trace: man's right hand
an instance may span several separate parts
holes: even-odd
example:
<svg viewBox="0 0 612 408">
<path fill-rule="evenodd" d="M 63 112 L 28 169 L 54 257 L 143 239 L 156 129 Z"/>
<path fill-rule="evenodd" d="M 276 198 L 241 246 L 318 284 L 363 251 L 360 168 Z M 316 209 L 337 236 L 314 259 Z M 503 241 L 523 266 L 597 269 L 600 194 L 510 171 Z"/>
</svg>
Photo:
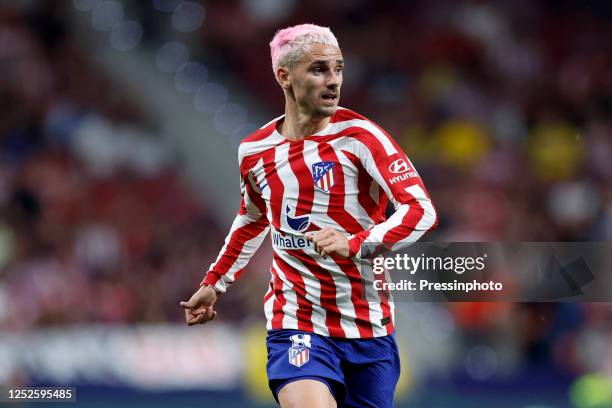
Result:
<svg viewBox="0 0 612 408">
<path fill-rule="evenodd" d="M 187 302 L 182 301 L 180 304 L 185 310 L 185 314 L 186 322 L 189 326 L 197 324 L 204 324 L 212 320 L 216 317 L 217 312 L 213 310 L 213 306 L 216 301 L 218 296 L 216 291 L 211 286 L 202 286 L 192 296 Z"/>
</svg>

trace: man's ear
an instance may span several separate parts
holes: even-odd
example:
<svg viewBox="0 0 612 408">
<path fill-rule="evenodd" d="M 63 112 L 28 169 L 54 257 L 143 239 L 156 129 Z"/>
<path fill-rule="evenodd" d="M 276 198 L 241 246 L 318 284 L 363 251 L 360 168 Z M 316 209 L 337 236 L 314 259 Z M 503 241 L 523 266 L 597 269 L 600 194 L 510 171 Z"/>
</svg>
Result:
<svg viewBox="0 0 612 408">
<path fill-rule="evenodd" d="M 289 78 L 290 74 L 288 69 L 284 67 L 279 67 L 277 70 L 277 80 L 283 89 L 290 89 L 291 87 Z"/>
</svg>

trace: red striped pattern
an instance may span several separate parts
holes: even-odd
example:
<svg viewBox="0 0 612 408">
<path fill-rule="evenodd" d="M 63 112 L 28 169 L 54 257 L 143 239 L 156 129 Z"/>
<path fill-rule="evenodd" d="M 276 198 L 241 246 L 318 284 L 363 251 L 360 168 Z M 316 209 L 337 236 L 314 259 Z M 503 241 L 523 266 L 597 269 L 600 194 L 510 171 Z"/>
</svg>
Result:
<svg viewBox="0 0 612 408">
<path fill-rule="evenodd" d="M 313 325 L 311 320 L 312 312 L 312 303 L 306 299 L 306 290 L 304 281 L 300 273 L 285 262 L 278 254 L 274 254 L 274 258 L 278 266 L 283 272 L 287 279 L 291 281 L 293 290 L 296 294 L 298 310 L 295 317 L 297 318 L 298 324 L 298 330 L 309 331 L 309 332 L 313 331 Z"/>
<path fill-rule="evenodd" d="M 398 181 L 387 167 L 400 158 L 410 162 L 397 144 L 380 127 L 350 110 L 339 109 L 324 130 L 301 141 L 288 141 L 276 131 L 275 120 L 244 140 L 240 149 L 240 167 L 243 184 L 243 200 L 240 211 L 218 259 L 211 267 L 204 282 L 223 288 L 237 279 L 244 268 L 243 264 L 256 250 L 270 225 L 277 242 L 284 242 L 283 247 L 275 247 L 270 285 L 264 303 L 269 329 L 292 328 L 334 337 L 367 338 L 386 335 L 394 331 L 392 302 L 387 293 L 375 291 L 358 267 L 358 259 L 345 259 L 335 254 L 323 259 L 304 238 L 303 232 L 292 230 L 297 217 L 308 217 L 310 224 L 309 230 L 331 227 L 348 234 L 351 255 L 359 255 L 362 242 L 380 241 L 394 245 L 408 245 L 436 226 L 436 213 L 418 175 Z M 316 185 L 312 172 L 313 164 L 332 161 L 333 167 Z M 385 211 L 390 198 L 397 212 L 387 221 Z"/>
</svg>

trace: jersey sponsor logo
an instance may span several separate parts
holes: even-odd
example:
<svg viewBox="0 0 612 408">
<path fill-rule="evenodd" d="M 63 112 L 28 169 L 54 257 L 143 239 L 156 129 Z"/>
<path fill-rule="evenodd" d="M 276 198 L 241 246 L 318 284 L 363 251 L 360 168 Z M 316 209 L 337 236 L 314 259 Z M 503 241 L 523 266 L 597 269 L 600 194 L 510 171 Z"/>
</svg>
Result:
<svg viewBox="0 0 612 408">
<path fill-rule="evenodd" d="M 393 177 L 389 179 L 389 184 L 392 185 L 410 178 L 414 178 L 419 177 L 417 173 L 413 171 L 411 171 L 401 175 Z"/>
<path fill-rule="evenodd" d="M 308 364 L 311 345 L 311 335 L 307 334 L 295 334 L 290 337 L 292 344 L 288 351 L 289 363 L 297 367 L 300 367 L 307 363 Z"/>
<path fill-rule="evenodd" d="M 304 237 L 296 236 L 287 234 L 287 235 L 273 229 L 271 236 L 273 246 L 278 249 L 303 249 L 311 247 L 312 243 Z"/>
<path fill-rule="evenodd" d="M 306 230 L 310 224 L 310 216 L 308 215 L 303 216 L 299 217 L 290 217 L 290 208 L 288 205 L 286 208 L 286 217 L 287 223 L 294 231 L 302 232 Z"/>
<path fill-rule="evenodd" d="M 400 158 L 391 163 L 388 168 L 391 173 L 400 175 L 393 177 L 389 178 L 389 184 L 392 185 L 410 178 L 415 178 L 419 176 L 411 167 L 406 160 Z"/>
<path fill-rule="evenodd" d="M 409 165 L 404 159 L 400 158 L 391 163 L 388 168 L 391 173 L 398 174 L 404 173 L 412 169 L 410 167 Z"/>
<path fill-rule="evenodd" d="M 323 191 L 327 192 L 335 185 L 334 178 L 334 169 L 335 163 L 333 162 L 322 161 L 312 164 L 312 171 L 315 187 Z"/>
</svg>

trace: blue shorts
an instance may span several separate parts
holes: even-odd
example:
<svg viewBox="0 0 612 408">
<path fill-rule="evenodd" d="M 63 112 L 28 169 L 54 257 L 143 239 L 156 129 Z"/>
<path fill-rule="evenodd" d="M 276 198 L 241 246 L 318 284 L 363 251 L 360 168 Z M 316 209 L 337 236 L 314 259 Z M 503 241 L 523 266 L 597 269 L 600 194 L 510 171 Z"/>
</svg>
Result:
<svg viewBox="0 0 612 408">
<path fill-rule="evenodd" d="M 274 330 L 267 333 L 267 348 L 268 352 L 267 371 L 270 388 L 278 402 L 278 393 L 283 386 L 291 382 L 302 379 L 312 379 L 320 381 L 328 386 L 339 407 L 363 407 L 384 408 L 393 406 L 393 396 L 400 373 L 400 360 L 395 335 L 366 339 L 351 339 L 333 338 L 296 330 Z"/>
</svg>

